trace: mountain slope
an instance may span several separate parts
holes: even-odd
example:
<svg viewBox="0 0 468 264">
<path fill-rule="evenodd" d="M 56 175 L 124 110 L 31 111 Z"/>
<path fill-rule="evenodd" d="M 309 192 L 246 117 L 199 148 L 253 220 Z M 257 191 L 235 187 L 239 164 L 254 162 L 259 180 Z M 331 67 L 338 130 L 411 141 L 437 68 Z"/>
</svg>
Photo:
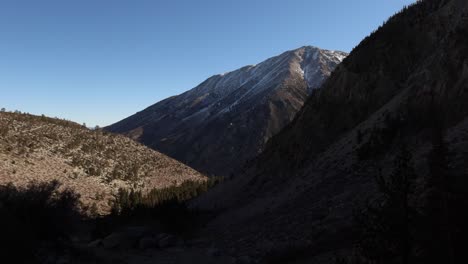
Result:
<svg viewBox="0 0 468 264">
<path fill-rule="evenodd" d="M 0 112 L 0 184 L 12 183 L 21 187 L 32 181 L 46 181 L 57 180 L 63 183 L 63 187 L 70 187 L 79 193 L 85 205 L 96 204 L 103 214 L 109 209 L 108 201 L 119 188 L 134 188 L 144 190 L 167 187 L 188 180 L 205 180 L 204 176 L 192 169 L 162 154 L 147 148 L 125 137 L 99 131 L 92 131 L 77 124 L 62 120 L 16 113 Z"/>
<path fill-rule="evenodd" d="M 322 50 L 314 47 L 304 47 L 299 49 L 287 52 L 256 65 L 248 66 L 232 72 L 214 76 L 188 92 L 162 101 L 142 111 L 107 128 L 109 131 L 124 134 L 195 168 L 206 173 L 226 176 L 242 167 L 245 162 L 254 157 L 263 150 L 265 142 L 292 120 L 312 90 L 318 88 L 347 54 L 337 51 Z"/>
<path fill-rule="evenodd" d="M 468 38 L 468 2 L 463 0 L 423 0 L 407 8 L 392 18 L 381 28 L 363 41 L 340 65 L 322 87 L 312 94 L 292 123 L 269 141 L 265 150 L 252 164 L 244 175 L 217 187 L 209 194 L 195 202 L 195 206 L 227 209 L 211 225 L 209 231 L 230 247 L 237 247 L 246 254 L 266 254 L 273 248 L 297 245 L 306 249 L 313 263 L 332 263 L 334 254 L 350 248 L 353 238 L 352 221 L 353 211 L 375 192 L 374 176 L 377 171 L 373 170 L 377 165 L 387 173 L 400 141 L 407 142 L 414 156 L 415 165 L 421 178 L 427 170 L 426 158 L 430 145 L 430 131 L 435 117 L 431 111 L 435 104 L 448 129 L 447 138 L 452 154 L 451 166 L 458 177 L 465 178 L 468 155 L 464 149 L 468 140 L 467 128 L 468 112 Z"/>
</svg>

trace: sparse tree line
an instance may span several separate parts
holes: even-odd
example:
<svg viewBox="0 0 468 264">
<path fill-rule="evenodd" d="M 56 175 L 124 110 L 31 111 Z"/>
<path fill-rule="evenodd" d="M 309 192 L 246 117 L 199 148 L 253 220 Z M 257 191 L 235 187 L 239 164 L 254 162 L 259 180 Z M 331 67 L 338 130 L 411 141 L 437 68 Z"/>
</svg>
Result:
<svg viewBox="0 0 468 264">
<path fill-rule="evenodd" d="M 219 182 L 221 179 L 211 179 L 207 181 L 188 181 L 176 186 L 153 190 L 146 194 L 139 191 L 121 189 L 115 196 L 111 214 L 106 216 L 97 216 L 97 206 L 84 207 L 79 200 L 79 196 L 71 190 L 60 188 L 60 184 L 56 181 L 48 183 L 32 183 L 24 187 L 15 187 L 14 185 L 0 186 L 0 248 L 0 260 L 14 260 L 14 263 L 44 263 L 56 255 L 73 253 L 73 244 L 70 238 L 76 233 L 82 232 L 83 225 L 92 229 L 93 236 L 97 238 L 106 236 L 123 226 L 134 223 L 160 226 L 166 232 L 184 236 L 188 235 L 195 230 L 200 223 L 200 212 L 188 209 L 187 201 L 205 192 Z M 78 251 L 75 257 L 79 258 L 83 257 Z M 84 212 L 83 208 L 89 211 Z"/>
<path fill-rule="evenodd" d="M 433 120 L 431 127 L 431 149 L 426 158 L 426 170 L 416 171 L 411 150 L 406 142 L 395 133 L 387 131 L 391 126 L 371 131 L 381 136 L 372 135 L 368 138 L 368 142 L 376 142 L 379 151 L 375 151 L 376 147 L 370 147 L 364 144 L 364 148 L 358 149 L 357 154 L 361 158 L 380 153 L 380 147 L 389 148 L 389 142 L 398 142 L 397 153 L 390 172 L 385 173 L 382 169 L 375 169 L 370 172 L 374 176 L 378 189 L 378 195 L 368 200 L 364 209 L 356 212 L 354 219 L 358 236 L 351 256 L 337 260 L 337 263 L 364 264 L 455 263 L 465 263 L 468 259 L 465 252 L 466 238 L 468 234 L 468 195 L 467 189 L 468 183 L 466 172 L 457 171 L 451 167 L 451 157 L 445 137 L 444 119 L 441 115 L 439 109 L 432 108 L 429 112 Z M 380 140 L 372 139 L 377 136 L 388 143 L 382 144 Z M 395 129 L 401 131 L 402 127 L 396 124 Z"/>
<path fill-rule="evenodd" d="M 400 23 L 405 22 L 405 25 L 413 25 L 418 24 L 422 20 L 427 17 L 427 15 L 438 9 L 442 5 L 446 4 L 449 0 L 418 0 L 413 3 L 403 7 L 404 8 L 397 12 L 388 19 L 381 24 L 378 28 L 371 32 L 371 34 L 365 37 L 358 46 L 353 49 L 353 51 L 357 49 L 366 45 L 374 38 L 378 38 L 380 34 L 387 34 L 388 31 L 391 30 L 392 26 L 398 25 Z M 405 27 L 400 27 L 401 30 Z"/>
<path fill-rule="evenodd" d="M 365 131 L 357 130 L 356 135 L 356 140 L 358 147 L 356 150 L 356 155 L 359 161 L 367 160 L 378 155 L 382 155 L 388 150 L 388 146 L 393 142 L 395 138 L 398 134 L 399 129 L 403 127 L 406 124 L 405 117 L 401 116 L 393 116 L 387 112 L 384 116 L 383 124 L 380 126 L 375 126 Z M 366 140 L 363 138 L 366 137 Z"/>
<path fill-rule="evenodd" d="M 114 198 L 112 205 L 111 214 L 103 218 L 96 219 L 97 223 L 95 234 L 98 238 L 110 230 L 131 223 L 151 222 L 160 226 L 167 232 L 181 236 L 189 236 L 202 224 L 203 212 L 195 210 L 189 209 L 187 205 L 188 201 L 204 193 L 223 180 L 220 178 L 211 178 L 205 181 L 186 181 L 179 185 L 175 185 L 161 189 L 154 189 L 146 193 L 131 189 L 120 189 Z"/>
<path fill-rule="evenodd" d="M 366 208 L 356 214 L 355 221 L 359 230 L 360 236 L 355 245 L 354 256 L 340 263 L 370 263 L 374 264 L 387 263 L 464 263 L 468 258 L 463 250 L 468 232 L 468 215 L 466 211 L 468 207 L 468 197 L 466 192 L 463 188 L 467 183 L 464 175 L 452 175 L 448 165 L 448 157 L 445 143 L 438 141 L 433 147 L 428 158 L 429 173 L 421 178 L 417 174 L 413 166 L 412 156 L 406 147 L 402 146 L 397 157 L 395 158 L 393 170 L 388 177 L 377 171 L 375 176 L 380 196 L 368 201 Z M 419 182 L 423 186 L 416 186 Z"/>
<path fill-rule="evenodd" d="M 137 210 L 140 208 L 153 208 L 169 201 L 184 202 L 200 195 L 206 192 L 211 188 L 221 182 L 222 178 L 210 178 L 203 181 L 186 181 L 179 185 L 172 185 L 172 186 L 160 189 L 153 189 L 145 194 L 141 191 L 122 189 L 121 188 L 115 196 L 112 208 L 112 212 L 116 214 L 126 214 L 132 211 Z"/>
</svg>

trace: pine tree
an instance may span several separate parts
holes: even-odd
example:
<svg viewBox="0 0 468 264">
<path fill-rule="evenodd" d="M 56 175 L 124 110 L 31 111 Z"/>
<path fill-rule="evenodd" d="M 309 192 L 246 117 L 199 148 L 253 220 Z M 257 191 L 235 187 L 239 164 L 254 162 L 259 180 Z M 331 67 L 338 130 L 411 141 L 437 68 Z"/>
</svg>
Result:
<svg viewBox="0 0 468 264">
<path fill-rule="evenodd" d="M 379 191 L 381 195 L 380 198 L 368 203 L 367 210 L 357 219 L 362 229 L 363 233 L 362 238 L 358 246 L 361 255 L 367 260 L 374 263 L 399 263 L 406 264 L 410 263 L 410 258 L 413 246 L 412 239 L 411 225 L 414 218 L 415 212 L 410 205 L 410 199 L 414 192 L 414 187 L 413 182 L 416 177 L 412 162 L 412 157 L 405 145 L 402 145 L 398 154 L 394 161 L 394 166 L 393 171 L 389 177 L 384 177 L 382 173 L 378 173 L 376 179 Z"/>
<path fill-rule="evenodd" d="M 445 135 L 443 118 L 434 103 L 432 101 L 431 108 L 434 121 L 432 129 L 432 147 L 427 160 L 428 162 L 429 172 L 426 178 L 425 195 L 425 199 L 423 207 L 423 212 L 422 225 L 423 229 L 422 236 L 422 258 L 425 263 L 445 263 L 450 264 L 454 263 L 454 258 L 452 236 L 451 209 L 452 185 L 451 180 L 452 176 L 450 175 L 448 153 L 448 146 L 444 139 Z"/>
</svg>

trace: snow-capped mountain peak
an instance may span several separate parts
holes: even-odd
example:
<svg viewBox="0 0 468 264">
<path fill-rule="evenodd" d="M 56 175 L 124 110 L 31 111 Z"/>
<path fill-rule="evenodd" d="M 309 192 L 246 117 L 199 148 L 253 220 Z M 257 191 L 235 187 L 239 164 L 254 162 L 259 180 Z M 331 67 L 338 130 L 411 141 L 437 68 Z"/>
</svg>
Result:
<svg viewBox="0 0 468 264">
<path fill-rule="evenodd" d="M 162 101 L 108 128 L 111 131 L 126 134 L 201 171 L 216 174 L 231 172 L 226 167 L 236 170 L 248 159 L 253 157 L 260 151 L 267 140 L 293 119 L 294 115 L 300 109 L 312 90 L 318 88 L 347 54 L 339 51 L 324 50 L 316 47 L 307 46 L 285 52 L 255 65 L 249 65 L 233 71 L 212 76 L 196 87 L 182 94 Z"/>
</svg>

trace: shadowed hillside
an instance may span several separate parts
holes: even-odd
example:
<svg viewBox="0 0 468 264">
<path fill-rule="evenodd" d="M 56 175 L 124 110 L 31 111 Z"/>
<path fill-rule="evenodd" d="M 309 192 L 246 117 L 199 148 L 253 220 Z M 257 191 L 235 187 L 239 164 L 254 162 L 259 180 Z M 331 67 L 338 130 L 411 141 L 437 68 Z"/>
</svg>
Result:
<svg viewBox="0 0 468 264">
<path fill-rule="evenodd" d="M 451 154 L 448 163 L 460 196 L 466 191 L 466 164 L 468 157 L 463 149 L 467 141 L 468 57 L 468 2 L 457 0 L 427 0 L 418 2 L 392 17 L 379 29 L 361 42 L 333 73 L 323 86 L 312 94 L 292 123 L 269 141 L 265 150 L 255 161 L 251 162 L 245 174 L 215 189 L 195 204 L 201 207 L 227 207 L 228 211 L 213 222 L 210 231 L 218 233 L 220 241 L 243 252 L 260 255 L 274 251 L 302 249 L 316 263 L 327 263 L 333 259 L 333 255 L 350 249 L 356 239 L 353 212 L 361 209 L 365 201 L 377 195 L 376 176 L 382 173 L 384 178 L 391 177 L 395 159 L 401 145 L 406 145 L 411 153 L 417 175 L 415 180 L 417 187 L 411 201 L 420 206 L 424 205 L 429 169 L 433 164 L 426 159 L 430 153 L 435 120 L 441 120 L 439 126 Z"/>
<path fill-rule="evenodd" d="M 103 213 L 109 210 L 108 200 L 120 188 L 134 188 L 143 191 L 166 187 L 189 180 L 203 180 L 204 176 L 190 168 L 164 155 L 149 149 L 125 137 L 112 134 L 98 130 L 90 130 L 78 124 L 62 120 L 26 114 L 0 112 L 0 184 L 12 183 L 18 186 L 23 186 L 32 181 L 47 182 L 54 180 L 60 181 L 64 187 L 73 189 L 81 195 L 81 200 L 87 206 L 97 205 L 98 209 Z"/>
</svg>

